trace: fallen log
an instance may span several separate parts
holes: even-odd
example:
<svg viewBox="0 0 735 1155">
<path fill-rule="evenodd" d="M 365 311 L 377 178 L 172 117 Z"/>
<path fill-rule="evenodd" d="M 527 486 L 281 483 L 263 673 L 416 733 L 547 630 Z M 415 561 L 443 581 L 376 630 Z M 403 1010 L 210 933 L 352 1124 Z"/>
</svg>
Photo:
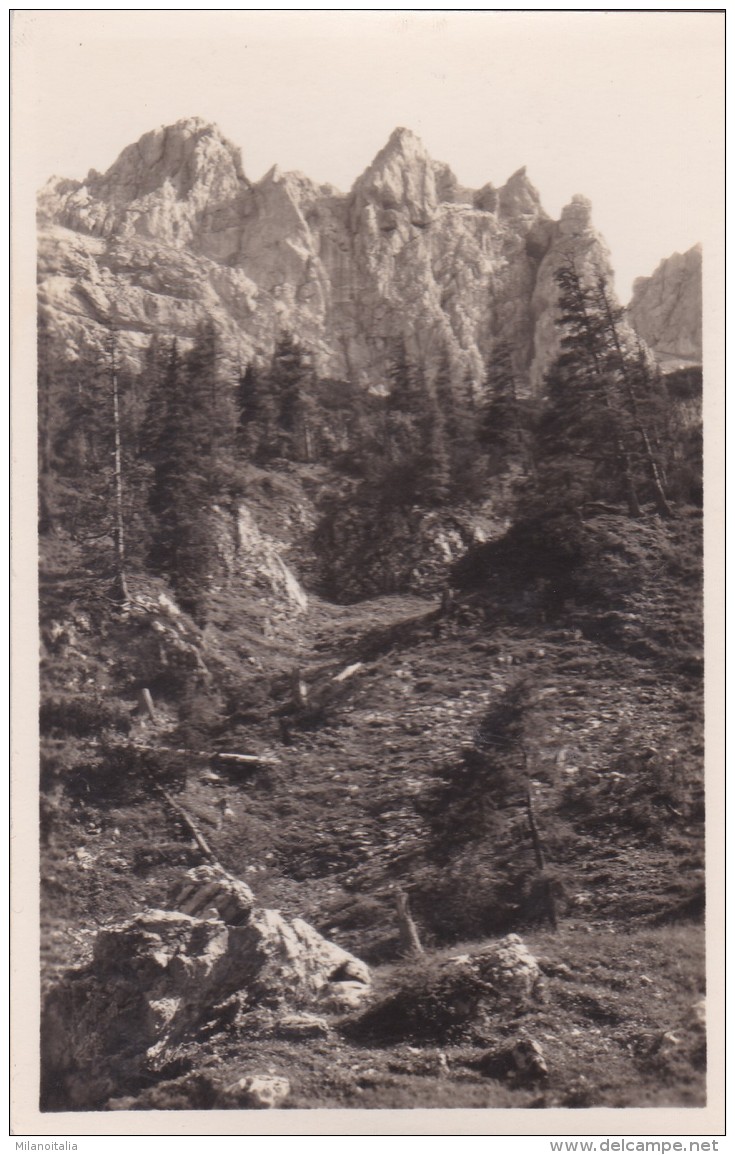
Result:
<svg viewBox="0 0 735 1155">
<path fill-rule="evenodd" d="M 138 743 L 134 742 L 129 744 L 135 749 L 147 752 L 171 754 L 188 757 L 203 758 L 208 760 L 225 761 L 249 765 L 278 765 L 278 759 L 272 755 L 249 755 L 230 752 L 210 751 L 194 751 L 189 749 Z"/>
<path fill-rule="evenodd" d="M 156 783 L 155 788 L 179 817 L 189 832 L 204 856 L 215 865 L 225 869 L 188 813 L 163 787 Z"/>
</svg>

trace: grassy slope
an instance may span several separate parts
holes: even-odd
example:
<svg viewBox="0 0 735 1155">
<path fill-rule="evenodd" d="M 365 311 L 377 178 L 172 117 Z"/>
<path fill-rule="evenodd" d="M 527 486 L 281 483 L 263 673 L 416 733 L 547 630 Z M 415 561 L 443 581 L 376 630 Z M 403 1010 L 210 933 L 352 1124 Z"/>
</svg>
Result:
<svg viewBox="0 0 735 1155">
<path fill-rule="evenodd" d="M 337 1033 L 324 1042 L 299 1044 L 231 1033 L 193 1046 L 194 1067 L 233 1074 L 273 1066 L 292 1080 L 291 1106 L 551 1106 L 696 1104 L 703 1100 L 703 1051 L 689 1008 L 703 993 L 702 928 L 696 917 L 702 864 L 700 691 L 686 653 L 695 644 L 696 580 L 676 570 L 691 549 L 690 530 L 677 522 L 657 549 L 648 524 L 634 534 L 650 565 L 616 608 L 637 613 L 632 637 L 580 607 L 549 623 L 528 614 L 488 622 L 482 597 L 473 592 L 452 620 L 434 620 L 436 605 L 411 597 L 382 598 L 353 607 L 333 607 L 313 598 L 309 617 L 265 643 L 230 596 L 220 598 L 204 645 L 216 669 L 235 669 L 250 656 L 259 680 L 269 680 L 269 697 L 255 704 L 248 724 L 219 722 L 210 738 L 224 749 L 275 750 L 279 765 L 245 777 L 207 781 L 203 762 L 189 762 L 180 797 L 226 866 L 251 882 L 261 902 L 298 915 L 377 965 L 377 989 L 389 992 L 401 981 L 389 891 L 394 879 L 413 888 L 413 906 L 432 956 L 461 936 L 436 915 L 436 888 L 446 867 L 437 856 L 436 791 L 487 713 L 522 676 L 528 686 L 523 726 L 536 811 L 553 869 L 565 889 L 558 933 L 540 929 L 521 905 L 511 926 L 494 925 L 486 904 L 478 904 L 479 937 L 518 928 L 532 949 L 550 961 L 547 1002 L 514 1024 L 489 1024 L 483 1036 L 447 1041 L 448 1075 L 439 1069 L 436 1044 L 410 1038 L 383 1048 L 349 1043 Z M 143 791 L 108 803 L 79 796 L 57 803 L 44 856 L 44 956 L 47 977 L 85 956 L 97 924 L 164 901 L 170 884 L 197 856 L 175 818 Z M 548 1087 L 527 1089 L 488 1081 L 471 1065 L 485 1047 L 524 1028 L 544 1045 L 551 1073 Z M 529 875 L 534 865 L 523 802 L 514 795 L 503 809 L 489 859 L 459 859 L 458 870 L 474 868 L 480 881 L 502 864 Z M 285 696 L 283 675 L 297 660 L 306 674 L 313 700 L 326 700 L 316 726 L 291 725 L 291 745 L 282 745 L 276 713 Z M 73 661 L 84 666 L 87 680 L 110 686 L 111 651 L 121 643 L 93 626 L 77 647 L 84 657 L 51 662 L 57 689 Z M 326 692 L 334 672 L 359 659 L 365 664 L 336 696 Z M 219 830 L 216 803 L 225 792 L 235 815 Z M 477 889 L 472 877 L 460 873 L 452 886 Z"/>
</svg>

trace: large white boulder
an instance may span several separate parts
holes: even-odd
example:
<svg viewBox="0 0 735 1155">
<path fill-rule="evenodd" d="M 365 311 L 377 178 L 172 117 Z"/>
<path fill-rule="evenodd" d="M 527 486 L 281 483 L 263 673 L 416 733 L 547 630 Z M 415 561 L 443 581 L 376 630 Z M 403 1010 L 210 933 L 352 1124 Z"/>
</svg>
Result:
<svg viewBox="0 0 735 1155">
<path fill-rule="evenodd" d="M 330 989 L 349 982 L 354 997 L 359 986 L 364 998 L 370 990 L 370 974 L 364 963 L 328 940 L 302 920 L 287 921 L 278 911 L 255 907 L 252 892 L 245 884 L 212 865 L 191 869 L 172 896 L 179 910 L 146 910 L 98 933 L 90 965 L 67 973 L 47 995 L 43 1017 L 44 1098 L 49 1109 L 92 1108 L 132 1088 L 164 1063 L 166 1056 L 205 1023 L 217 1022 L 218 1009 L 234 997 L 244 1009 L 260 1005 L 286 1009 L 307 1007 Z"/>
</svg>

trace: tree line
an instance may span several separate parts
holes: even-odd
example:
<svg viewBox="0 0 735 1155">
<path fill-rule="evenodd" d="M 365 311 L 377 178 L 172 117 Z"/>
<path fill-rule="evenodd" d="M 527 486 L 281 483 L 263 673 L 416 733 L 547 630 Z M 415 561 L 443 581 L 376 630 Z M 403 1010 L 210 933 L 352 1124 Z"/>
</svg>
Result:
<svg viewBox="0 0 735 1155">
<path fill-rule="evenodd" d="M 39 324 L 38 363 L 40 533 L 62 528 L 110 578 L 112 599 L 126 600 L 128 572 L 143 568 L 168 579 L 182 607 L 203 623 L 208 590 L 217 567 L 217 511 L 232 509 L 245 494 L 246 464 L 277 470 L 291 463 L 328 465 L 352 483 L 331 501 L 356 504 L 376 527 L 393 511 L 440 509 L 486 498 L 499 478 L 511 485 L 516 514 L 591 501 L 617 502 L 635 519 L 650 505 L 664 518 L 691 481 L 682 465 L 681 434 L 667 387 L 644 349 L 631 341 L 604 277 L 587 279 L 570 262 L 557 272 L 560 350 L 546 377 L 542 397 L 530 396 L 510 343 L 498 341 L 489 355 L 484 381 L 478 384 L 454 365 L 446 348 L 427 366 L 410 357 L 404 340 L 394 342 L 382 387 L 368 391 L 347 382 L 320 377 L 294 334 L 282 333 L 268 362 L 248 364 L 235 376 L 224 367 L 213 323 L 201 323 L 188 349 L 153 336 L 137 373 L 121 361 L 116 331 L 111 327 L 102 352 L 86 349 L 70 362 L 42 317 Z"/>
</svg>

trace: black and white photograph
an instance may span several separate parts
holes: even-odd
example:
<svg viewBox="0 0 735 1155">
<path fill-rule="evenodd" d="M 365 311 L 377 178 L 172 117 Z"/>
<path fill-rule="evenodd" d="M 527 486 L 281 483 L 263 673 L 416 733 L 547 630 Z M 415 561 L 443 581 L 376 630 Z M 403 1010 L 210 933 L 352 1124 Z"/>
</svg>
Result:
<svg viewBox="0 0 735 1155">
<path fill-rule="evenodd" d="M 15 162 L 29 196 L 16 195 L 15 222 L 37 282 L 16 298 L 16 324 L 32 345 L 16 377 L 14 475 L 28 505 L 14 529 L 30 562 L 18 659 L 28 674 L 15 706 L 29 738 L 15 748 L 17 881 L 28 885 L 14 973 L 38 1015 L 15 1076 L 39 1130 L 63 1135 L 65 1118 L 97 1120 L 103 1134 L 145 1133 L 181 1111 L 232 1134 L 308 1115 L 379 1133 L 385 1111 L 408 1133 L 425 1113 L 460 1120 L 471 1134 L 504 1134 L 520 1111 L 535 1131 L 581 1132 L 595 1109 L 646 1113 L 648 1133 L 714 1131 L 722 1055 L 712 1047 L 721 911 L 707 864 L 717 852 L 723 782 L 716 760 L 721 719 L 708 709 L 705 765 L 705 667 L 715 689 L 720 670 L 705 639 L 705 543 L 719 537 L 717 455 L 722 395 L 721 285 L 724 13 L 713 10 L 42 10 L 13 13 Z"/>
</svg>

